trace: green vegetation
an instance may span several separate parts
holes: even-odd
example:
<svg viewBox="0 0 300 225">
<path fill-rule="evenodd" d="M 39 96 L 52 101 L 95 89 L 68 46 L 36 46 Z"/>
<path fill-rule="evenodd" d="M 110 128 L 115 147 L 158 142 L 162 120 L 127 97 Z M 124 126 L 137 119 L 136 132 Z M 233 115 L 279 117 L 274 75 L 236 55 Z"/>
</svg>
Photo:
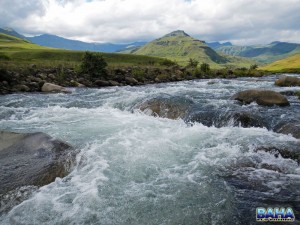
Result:
<svg viewBox="0 0 300 225">
<path fill-rule="evenodd" d="M 200 70 L 205 73 L 209 73 L 210 72 L 210 68 L 209 64 L 206 63 L 202 63 L 200 66 Z"/>
<path fill-rule="evenodd" d="M 96 53 L 86 52 L 82 60 L 81 67 L 80 65 L 81 71 L 81 73 L 84 73 L 89 75 L 92 77 L 103 78 L 107 76 L 107 69 L 106 71 L 107 64 L 102 55 L 103 54 Z"/>
<path fill-rule="evenodd" d="M 141 70 L 140 68 L 136 68 L 132 70 L 132 74 L 133 78 L 134 78 L 139 81 L 142 81 L 144 79 L 145 75 L 145 74 L 144 70 Z"/>
<path fill-rule="evenodd" d="M 139 55 L 143 55 L 159 57 L 166 58 L 178 62 L 178 64 L 184 66 L 188 65 L 191 59 L 192 59 L 201 63 L 205 63 L 209 64 L 213 68 L 219 69 L 230 66 L 233 67 L 240 67 L 244 66 L 248 67 L 252 64 L 255 64 L 256 62 L 252 60 L 240 57 L 228 56 L 224 54 L 220 54 L 216 52 L 205 44 L 205 42 L 191 37 L 182 31 L 175 31 L 151 42 L 132 52 L 132 54 Z"/>
<path fill-rule="evenodd" d="M 260 69 L 269 71 L 278 72 L 296 72 L 300 73 L 300 54 L 298 54 L 291 57 L 286 58 L 272 63 L 268 65 L 261 67 L 260 68 Z"/>
<path fill-rule="evenodd" d="M 85 52 L 81 51 L 74 51 L 61 49 L 57 49 L 39 46 L 28 41 L 4 34 L 0 32 L 0 67 L 10 69 L 14 69 L 24 67 L 26 67 L 31 64 L 34 64 L 38 67 L 46 68 L 57 67 L 61 65 L 78 69 Z M 133 66 L 135 65 L 140 66 L 155 66 L 159 67 L 165 63 L 165 59 L 147 56 L 131 55 L 127 54 L 107 53 L 102 53 L 104 60 L 108 63 L 108 67 L 112 67 Z"/>
<path fill-rule="evenodd" d="M 198 66 L 199 63 L 200 62 L 195 59 L 190 58 L 188 62 L 188 67 L 195 68 Z"/>
<path fill-rule="evenodd" d="M 161 66 L 167 66 L 168 67 L 178 65 L 177 63 L 171 60 L 165 59 L 163 59 L 160 63 Z"/>
</svg>

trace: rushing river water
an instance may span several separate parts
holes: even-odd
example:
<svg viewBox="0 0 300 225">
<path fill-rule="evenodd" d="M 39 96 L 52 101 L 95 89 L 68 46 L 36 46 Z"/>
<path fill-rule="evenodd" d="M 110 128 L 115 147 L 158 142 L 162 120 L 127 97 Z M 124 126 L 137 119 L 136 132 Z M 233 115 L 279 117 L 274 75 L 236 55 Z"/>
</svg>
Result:
<svg viewBox="0 0 300 225">
<path fill-rule="evenodd" d="M 264 88 L 279 91 L 297 90 L 297 88 L 281 88 L 274 86 L 275 77 L 249 78 L 231 80 L 202 80 L 131 87 L 114 87 L 98 89 L 73 89 L 73 94 L 14 94 L 0 97 L 0 129 L 21 132 L 32 132 L 41 131 L 68 142 L 80 150 L 77 159 L 77 165 L 71 174 L 35 191 L 30 199 L 25 201 L 0 218 L 0 224 L 101 224 L 105 225 L 184 224 L 255 224 L 255 207 L 292 206 L 298 220 L 294 224 L 300 224 L 300 168 L 296 161 L 272 154 L 268 152 L 254 150 L 260 147 L 299 148 L 300 142 L 291 136 L 273 132 L 272 129 L 282 121 L 300 121 L 300 100 L 294 96 L 288 96 L 291 107 L 264 107 L 253 104 L 243 106 L 229 98 L 236 92 L 252 88 Z M 192 104 L 189 122 L 180 119 L 174 120 L 149 116 L 136 109 L 136 105 L 149 99 L 158 98 L 183 99 L 184 103 Z M 261 118 L 265 127 L 242 128 L 229 116 L 231 112 L 251 112 Z"/>
</svg>

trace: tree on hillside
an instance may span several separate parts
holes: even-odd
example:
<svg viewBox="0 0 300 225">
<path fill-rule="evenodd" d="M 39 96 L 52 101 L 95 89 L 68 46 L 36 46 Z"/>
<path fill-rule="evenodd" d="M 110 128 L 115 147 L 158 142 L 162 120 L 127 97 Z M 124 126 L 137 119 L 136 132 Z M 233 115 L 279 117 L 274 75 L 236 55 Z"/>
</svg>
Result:
<svg viewBox="0 0 300 225">
<path fill-rule="evenodd" d="M 205 73 L 209 73 L 210 71 L 210 65 L 206 63 L 202 63 L 200 67 L 200 70 Z"/>
<path fill-rule="evenodd" d="M 92 77 L 98 78 L 102 78 L 106 77 L 107 73 L 107 69 L 106 71 L 107 64 L 102 55 L 98 53 L 85 52 L 85 54 L 82 60 L 81 67 L 81 72 L 89 75 Z"/>
<path fill-rule="evenodd" d="M 188 63 L 188 67 L 196 68 L 198 66 L 199 62 L 195 59 L 190 58 Z"/>
<path fill-rule="evenodd" d="M 256 64 L 254 64 L 250 66 L 250 70 L 256 70 L 258 67 L 258 65 Z"/>
</svg>

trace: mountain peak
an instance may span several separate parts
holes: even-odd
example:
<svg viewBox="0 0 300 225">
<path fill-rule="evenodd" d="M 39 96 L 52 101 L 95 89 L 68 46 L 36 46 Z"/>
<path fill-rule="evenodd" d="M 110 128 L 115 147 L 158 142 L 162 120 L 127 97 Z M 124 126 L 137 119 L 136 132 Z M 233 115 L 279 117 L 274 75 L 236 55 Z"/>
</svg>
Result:
<svg viewBox="0 0 300 225">
<path fill-rule="evenodd" d="M 164 36 L 165 37 L 179 36 L 184 37 L 189 37 L 189 35 L 182 30 L 177 30 L 175 31 L 174 31 Z"/>
</svg>

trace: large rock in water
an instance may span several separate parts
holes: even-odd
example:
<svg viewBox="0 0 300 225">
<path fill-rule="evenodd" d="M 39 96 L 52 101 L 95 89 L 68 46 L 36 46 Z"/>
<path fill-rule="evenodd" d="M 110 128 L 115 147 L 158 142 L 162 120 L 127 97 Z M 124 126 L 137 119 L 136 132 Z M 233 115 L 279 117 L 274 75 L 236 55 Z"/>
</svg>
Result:
<svg viewBox="0 0 300 225">
<path fill-rule="evenodd" d="M 267 106 L 271 106 L 275 105 L 282 106 L 290 106 L 289 102 L 286 97 L 285 97 L 279 93 L 270 90 L 250 89 L 252 90 L 248 90 L 240 92 L 234 95 L 231 99 L 237 100 L 242 102 L 245 104 L 249 104 L 253 102 L 255 102 L 260 105 Z"/>
<path fill-rule="evenodd" d="M 69 91 L 63 87 L 61 86 L 50 83 L 44 83 L 41 89 L 43 91 L 41 92 L 56 93 L 60 93 L 58 92 L 66 93 L 70 93 L 70 91 Z"/>
<path fill-rule="evenodd" d="M 177 97 L 174 98 L 157 98 L 149 100 L 143 103 L 138 105 L 137 108 L 144 112 L 145 114 L 157 117 L 159 117 L 171 119 L 179 119 L 179 118 L 183 119 L 187 114 L 189 108 L 193 103 L 192 101 L 187 99 Z"/>
<path fill-rule="evenodd" d="M 300 78 L 289 76 L 282 76 L 284 77 L 280 77 L 279 79 L 275 81 L 275 85 L 283 87 L 298 86 L 300 86 Z"/>
<path fill-rule="evenodd" d="M 54 139 L 50 136 L 44 133 L 35 133 L 25 134 L 2 131 L 0 131 L 0 204 L 0 213 L 9 209 L 15 203 L 11 203 L 11 199 L 7 202 L 9 198 L 6 193 L 11 193 L 13 196 L 15 190 L 19 190 L 23 187 L 34 186 L 42 186 L 50 183 L 54 181 L 56 177 L 64 177 L 69 173 L 72 166 L 75 161 L 76 153 L 73 147 L 66 143 L 60 140 Z"/>
<path fill-rule="evenodd" d="M 279 128 L 275 130 L 276 132 L 286 134 L 290 134 L 294 137 L 298 139 L 300 139 L 300 123 L 288 123 L 286 124 L 285 124 Z"/>
</svg>

